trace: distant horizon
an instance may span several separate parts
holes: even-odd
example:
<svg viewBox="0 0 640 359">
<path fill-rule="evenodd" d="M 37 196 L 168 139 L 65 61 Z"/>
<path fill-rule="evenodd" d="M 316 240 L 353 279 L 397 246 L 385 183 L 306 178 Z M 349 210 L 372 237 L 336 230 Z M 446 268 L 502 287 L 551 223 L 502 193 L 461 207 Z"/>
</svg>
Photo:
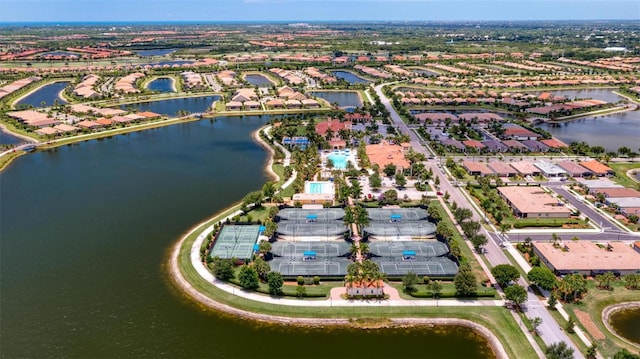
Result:
<svg viewBox="0 0 640 359">
<path fill-rule="evenodd" d="M 222 23 L 231 22 L 382 22 L 388 21 L 417 22 L 441 21 L 445 22 L 502 21 L 625 21 L 640 20 L 640 2 L 631 0 L 396 0 L 166 0 L 0 0 L 0 24 L 27 23 L 104 23 L 157 22 L 161 23 L 192 22 Z"/>
</svg>

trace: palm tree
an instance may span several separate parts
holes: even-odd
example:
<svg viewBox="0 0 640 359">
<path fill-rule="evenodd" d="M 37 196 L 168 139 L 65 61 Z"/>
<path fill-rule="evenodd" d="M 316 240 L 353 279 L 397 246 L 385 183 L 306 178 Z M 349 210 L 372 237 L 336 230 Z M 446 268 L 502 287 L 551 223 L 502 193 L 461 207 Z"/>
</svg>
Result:
<svg viewBox="0 0 640 359">
<path fill-rule="evenodd" d="M 356 203 L 362 194 L 362 188 L 360 184 L 357 180 L 352 180 L 351 182 L 351 186 L 350 190 L 351 194 L 354 198 Z"/>
<path fill-rule="evenodd" d="M 359 245 L 360 253 L 363 258 L 366 258 L 370 252 L 368 244 L 360 242 Z"/>
</svg>

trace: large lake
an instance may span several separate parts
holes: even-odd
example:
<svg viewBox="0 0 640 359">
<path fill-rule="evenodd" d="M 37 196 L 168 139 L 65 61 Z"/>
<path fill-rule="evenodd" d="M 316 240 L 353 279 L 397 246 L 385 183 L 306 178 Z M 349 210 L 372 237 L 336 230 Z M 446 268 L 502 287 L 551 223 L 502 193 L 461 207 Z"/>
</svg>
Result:
<svg viewBox="0 0 640 359">
<path fill-rule="evenodd" d="M 60 96 L 60 92 L 64 90 L 66 86 L 68 86 L 70 82 L 66 81 L 62 82 L 57 82 L 46 85 L 40 88 L 17 102 L 17 105 L 30 105 L 34 107 L 45 107 L 54 105 L 56 100 L 61 104 L 67 103 Z"/>
<path fill-rule="evenodd" d="M 177 115 L 179 110 L 185 110 L 191 113 L 199 113 L 208 111 L 216 100 L 220 100 L 220 96 L 214 95 L 212 96 L 205 96 L 171 99 L 122 105 L 119 107 L 126 110 L 149 111 L 173 117 Z"/>
<path fill-rule="evenodd" d="M 554 124 L 545 123 L 537 126 L 549 132 L 555 137 L 568 144 L 575 141 L 584 141 L 593 146 L 597 145 L 605 147 L 609 151 L 615 151 L 622 146 L 626 146 L 635 151 L 640 147 L 640 110 L 621 113 L 577 119 Z"/>
<path fill-rule="evenodd" d="M 250 139 L 250 134 L 267 120 L 266 116 L 204 120 L 62 147 L 48 152 L 36 152 L 20 158 L 2 173 L 0 227 L 2 250 L 0 291 L 2 334 L 0 353 L 6 358 L 112 358 L 116 357 L 181 358 L 341 358 L 355 355 L 365 358 L 485 358 L 493 356 L 485 341 L 468 329 L 453 327 L 372 330 L 326 329 L 307 329 L 259 324 L 219 314 L 196 305 L 177 292 L 167 279 L 165 265 L 170 247 L 190 227 L 241 198 L 246 193 L 260 188 L 266 178 L 261 169 L 267 159 L 266 152 Z"/>
</svg>

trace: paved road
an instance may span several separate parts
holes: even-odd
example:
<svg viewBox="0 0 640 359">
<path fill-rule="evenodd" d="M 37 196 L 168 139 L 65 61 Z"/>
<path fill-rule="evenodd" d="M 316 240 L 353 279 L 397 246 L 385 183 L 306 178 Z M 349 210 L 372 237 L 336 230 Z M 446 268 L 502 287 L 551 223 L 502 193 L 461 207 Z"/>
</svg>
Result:
<svg viewBox="0 0 640 359">
<path fill-rule="evenodd" d="M 547 346 L 561 341 L 565 342 L 574 349 L 574 357 L 578 359 L 585 358 L 575 345 L 550 314 L 543 303 L 529 290 L 527 301 L 523 306 L 523 309 L 528 318 L 541 317 L 542 323 L 538 329 L 540 336 Z M 451 200 L 457 202 L 458 206 L 472 209 L 473 215 L 473 219 L 479 221 L 483 220 L 459 189 L 455 187 L 447 180 L 444 166 L 436 159 L 428 161 L 427 167 L 432 168 L 434 174 L 440 178 L 440 184 L 439 191 L 449 193 Z M 418 136 L 404 123 L 382 91 L 383 84 L 374 88 L 382 103 L 390 113 L 391 120 L 398 129 L 402 132 L 409 135 L 412 147 L 415 151 L 429 156 L 431 153 L 422 144 Z M 482 231 L 489 239 L 485 248 L 487 252 L 485 255 L 490 264 L 493 266 L 500 264 L 512 264 L 498 244 L 503 240 L 498 234 L 488 232 L 483 226 Z M 519 283 L 527 288 L 528 284 L 520 277 Z"/>
</svg>

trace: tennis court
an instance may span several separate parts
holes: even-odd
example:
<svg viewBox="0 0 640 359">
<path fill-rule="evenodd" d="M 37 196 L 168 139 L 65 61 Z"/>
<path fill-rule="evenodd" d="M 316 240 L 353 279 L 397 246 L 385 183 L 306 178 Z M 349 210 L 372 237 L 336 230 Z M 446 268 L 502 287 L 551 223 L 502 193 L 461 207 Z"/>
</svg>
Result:
<svg viewBox="0 0 640 359">
<path fill-rule="evenodd" d="M 418 257 L 439 257 L 448 253 L 449 251 L 445 243 L 434 241 L 371 241 L 367 243 L 371 254 L 382 257 L 402 257 L 405 252 L 413 252 L 413 256 Z"/>
<path fill-rule="evenodd" d="M 319 237 L 324 236 L 329 237 L 333 237 L 344 234 L 347 230 L 347 228 L 342 221 L 306 223 L 302 223 L 293 221 L 280 221 L 278 225 L 277 233 L 285 236 L 302 237 Z"/>
<path fill-rule="evenodd" d="M 260 228 L 260 225 L 224 225 L 221 229 L 216 238 L 212 249 L 210 253 L 210 257 L 230 258 L 247 259 L 251 258 L 255 245 L 257 241 Z"/>
<path fill-rule="evenodd" d="M 343 258 L 318 258 L 315 260 L 304 260 L 301 258 L 294 258 L 296 259 L 277 257 L 268 262 L 272 271 L 279 271 L 284 277 L 299 276 L 311 276 L 338 277 L 346 275 L 348 265 L 352 263 L 350 260 Z"/>
<path fill-rule="evenodd" d="M 392 238 L 395 237 L 428 237 L 436 235 L 435 234 L 436 227 L 432 222 L 424 221 L 402 222 L 389 222 L 373 221 L 363 228 L 363 232 L 367 233 L 372 236 Z"/>
<path fill-rule="evenodd" d="M 279 211 L 277 215 L 280 219 L 305 223 L 312 222 L 321 222 L 340 221 L 344 218 L 345 212 L 342 208 L 313 209 L 286 208 Z"/>
<path fill-rule="evenodd" d="M 280 240 L 272 243 L 271 253 L 277 256 L 289 258 L 297 258 L 304 257 L 305 253 L 312 252 L 319 258 L 334 257 L 344 256 L 350 253 L 350 244 L 344 241 L 314 241 L 310 242 L 290 241 L 284 241 Z"/>
<path fill-rule="evenodd" d="M 393 258 L 387 257 L 375 258 L 375 257 L 371 259 L 380 266 L 381 271 L 385 273 L 389 276 L 404 276 L 409 272 L 413 272 L 420 276 L 447 277 L 452 277 L 456 275 L 458 271 L 456 263 L 449 259 L 440 257 L 436 258 L 432 258 L 416 257 L 415 260 L 411 260 L 407 261 L 400 258 Z"/>
<path fill-rule="evenodd" d="M 397 222 L 412 221 L 419 221 L 428 219 L 428 214 L 427 210 L 419 208 L 372 208 L 367 210 L 368 214 L 371 221 Z"/>
</svg>

